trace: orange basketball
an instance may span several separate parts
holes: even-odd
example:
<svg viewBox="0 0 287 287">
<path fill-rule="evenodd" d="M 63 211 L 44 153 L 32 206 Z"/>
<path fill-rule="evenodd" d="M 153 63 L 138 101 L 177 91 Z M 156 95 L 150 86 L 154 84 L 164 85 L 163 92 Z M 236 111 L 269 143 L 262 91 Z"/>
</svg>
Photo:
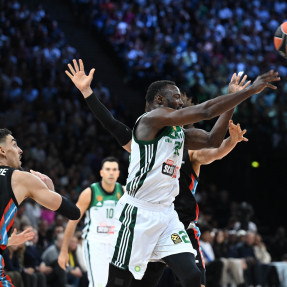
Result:
<svg viewBox="0 0 287 287">
<path fill-rule="evenodd" d="M 281 56 L 287 59 L 287 21 L 283 23 L 277 28 L 277 29 L 274 35 L 274 44 L 275 48 Z"/>
</svg>

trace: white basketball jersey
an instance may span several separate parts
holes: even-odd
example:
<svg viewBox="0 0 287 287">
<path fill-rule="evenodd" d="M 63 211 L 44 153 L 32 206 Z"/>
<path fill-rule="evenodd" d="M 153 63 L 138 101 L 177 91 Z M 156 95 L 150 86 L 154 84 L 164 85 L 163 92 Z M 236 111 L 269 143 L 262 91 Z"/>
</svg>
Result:
<svg viewBox="0 0 287 287">
<path fill-rule="evenodd" d="M 180 175 L 180 169 L 182 161 L 184 141 L 184 133 L 181 127 L 170 126 L 164 128 L 158 136 L 153 141 L 145 141 L 137 140 L 135 136 L 135 129 L 134 127 L 131 148 L 131 155 L 129 169 L 129 173 L 126 186 L 126 191 L 129 195 L 147 202 L 156 203 L 168 206 L 171 205 L 179 191 L 179 186 L 178 179 Z M 136 126 L 138 122 L 145 114 L 136 121 Z"/>
<path fill-rule="evenodd" d="M 112 193 L 108 193 L 104 191 L 99 182 L 91 185 L 91 202 L 89 207 L 86 212 L 85 222 L 85 226 L 83 230 L 83 237 L 84 239 L 101 241 L 107 243 L 112 242 L 114 231 L 114 224 L 113 220 L 114 214 L 114 210 L 118 201 L 123 194 L 122 186 L 118 183 L 116 183 L 114 191 Z"/>
</svg>

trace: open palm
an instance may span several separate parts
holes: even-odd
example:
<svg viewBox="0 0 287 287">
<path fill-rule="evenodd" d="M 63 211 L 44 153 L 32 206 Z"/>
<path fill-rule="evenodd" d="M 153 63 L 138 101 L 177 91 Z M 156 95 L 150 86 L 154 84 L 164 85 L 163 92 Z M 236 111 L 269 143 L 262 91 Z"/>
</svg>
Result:
<svg viewBox="0 0 287 287">
<path fill-rule="evenodd" d="M 73 65 L 69 64 L 68 65 L 70 71 L 68 71 L 66 70 L 65 72 L 75 85 L 81 92 L 89 88 L 92 80 L 95 69 L 94 68 L 89 72 L 89 76 L 85 74 L 83 61 L 80 58 L 79 62 L 79 66 L 75 59 L 73 59 Z"/>
<path fill-rule="evenodd" d="M 228 92 L 230 93 L 234 93 L 239 91 L 247 87 L 251 82 L 250 80 L 247 82 L 246 83 L 247 75 L 246 75 L 240 80 L 242 75 L 234 73 L 229 84 L 228 88 Z"/>
</svg>

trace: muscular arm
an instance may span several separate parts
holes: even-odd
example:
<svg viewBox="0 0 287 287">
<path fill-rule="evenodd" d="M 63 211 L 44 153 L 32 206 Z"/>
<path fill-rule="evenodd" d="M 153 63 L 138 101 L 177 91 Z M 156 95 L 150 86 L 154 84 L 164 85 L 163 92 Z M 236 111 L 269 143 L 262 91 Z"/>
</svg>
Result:
<svg viewBox="0 0 287 287">
<path fill-rule="evenodd" d="M 27 172 L 15 170 L 12 175 L 12 188 L 14 192 L 15 197 L 19 205 L 25 198 L 29 197 L 31 198 L 43 206 L 51 210 L 55 211 L 60 207 L 62 199 L 60 195 L 49 189 L 40 179 L 33 175 Z"/>
<path fill-rule="evenodd" d="M 21 204 L 25 198 L 30 197 L 41 205 L 49 209 L 54 211 L 58 211 L 65 216 L 71 219 L 79 218 L 79 211 L 77 207 L 69 200 L 61 196 L 57 193 L 49 189 L 45 183 L 37 176 L 27 172 L 15 170 L 12 175 L 11 183 L 14 194 L 18 204 Z M 70 208 L 69 212 L 67 212 L 67 208 Z M 65 203 L 63 206 L 63 202 Z"/>
<path fill-rule="evenodd" d="M 88 97 L 84 97 L 89 107 L 95 116 L 99 121 L 104 128 L 116 139 L 121 146 L 129 152 L 130 152 L 130 144 L 132 136 L 132 132 L 131 129 L 121 122 L 115 119 L 110 112 L 99 100 L 94 93 L 91 93 Z"/>
<path fill-rule="evenodd" d="M 205 148 L 215 147 L 219 147 L 223 140 L 227 131 L 228 123 L 233 114 L 234 109 L 231 110 L 221 115 L 210 132 L 207 132 L 203 130 L 194 128 L 186 129 L 185 132 L 185 148 L 189 149 L 194 150 Z"/>
<path fill-rule="evenodd" d="M 136 134 L 145 134 L 140 140 L 152 140 L 160 129 L 166 126 L 180 126 L 198 122 L 202 120 L 207 120 L 215 117 L 225 112 L 230 110 L 254 94 L 258 94 L 267 87 L 274 89 L 277 88 L 268 82 L 279 81 L 278 72 L 271 71 L 259 76 L 252 85 L 239 91 L 229 94 L 220 96 L 195 106 L 192 106 L 177 110 L 165 107 L 161 107 L 151 111 L 146 116 L 142 118 L 138 125 L 137 130 L 142 130 Z"/>
<path fill-rule="evenodd" d="M 58 262 L 61 268 L 65 270 L 66 267 L 68 263 L 68 248 L 70 240 L 74 233 L 77 225 L 87 209 L 88 209 L 91 201 L 91 188 L 89 187 L 84 190 L 79 197 L 78 201 L 76 204 L 80 210 L 81 214 L 79 219 L 77 220 L 69 220 L 65 230 L 63 241 L 60 253 L 58 258 Z"/>
</svg>

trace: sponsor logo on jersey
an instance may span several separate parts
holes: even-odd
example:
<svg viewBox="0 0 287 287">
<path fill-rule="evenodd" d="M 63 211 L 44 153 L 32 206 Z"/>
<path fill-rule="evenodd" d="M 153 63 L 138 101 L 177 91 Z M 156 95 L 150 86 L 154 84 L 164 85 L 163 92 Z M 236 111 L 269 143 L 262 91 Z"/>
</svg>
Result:
<svg viewBox="0 0 287 287">
<path fill-rule="evenodd" d="M 179 235 L 180 234 L 174 233 L 171 235 L 171 239 L 175 245 L 176 244 L 183 242 L 182 241 L 182 240 Z"/>
<path fill-rule="evenodd" d="M 119 192 L 116 194 L 118 201 L 120 199 L 121 195 Z"/>
<path fill-rule="evenodd" d="M 105 223 L 104 223 L 99 226 L 97 226 L 97 232 L 99 233 L 114 234 L 114 232 L 115 226 L 109 226 Z"/>
<path fill-rule="evenodd" d="M 97 197 L 97 201 L 99 201 L 99 202 L 103 200 L 103 196 L 99 195 Z"/>
<path fill-rule="evenodd" d="M 178 166 L 174 165 L 174 161 L 173 161 L 169 159 L 164 163 L 163 162 L 162 169 L 162 173 L 166 175 L 170 176 L 174 178 L 176 178 L 177 172 L 179 168 Z"/>
</svg>

